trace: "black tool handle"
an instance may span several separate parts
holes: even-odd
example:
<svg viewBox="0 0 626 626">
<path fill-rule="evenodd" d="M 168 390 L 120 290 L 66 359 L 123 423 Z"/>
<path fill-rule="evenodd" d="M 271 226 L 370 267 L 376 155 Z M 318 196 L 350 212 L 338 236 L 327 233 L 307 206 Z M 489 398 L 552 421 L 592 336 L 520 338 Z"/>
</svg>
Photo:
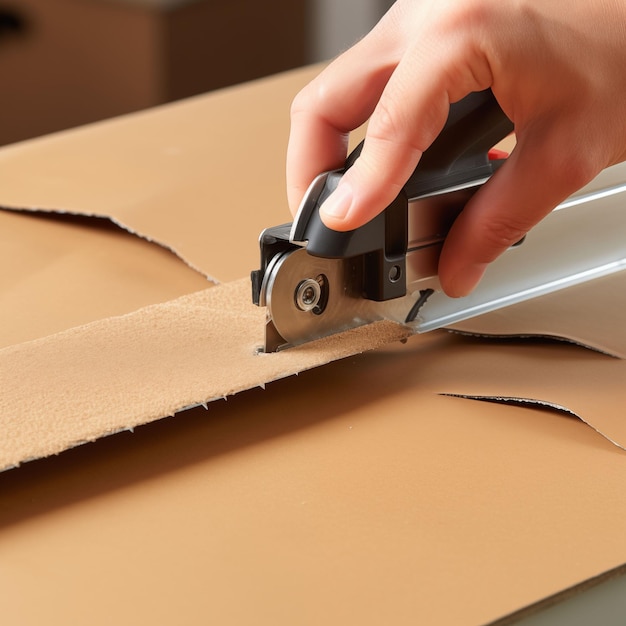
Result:
<svg viewBox="0 0 626 626">
<path fill-rule="evenodd" d="M 513 131 L 513 124 L 501 109 L 491 90 L 487 90 L 471 93 L 460 101 L 451 105 L 448 117 L 444 128 L 432 144 L 424 153 L 418 165 L 403 188 L 410 200 L 444 189 L 490 176 L 494 172 L 487 153 L 493 146 Z M 345 169 L 349 168 L 359 156 L 363 146 L 362 141 L 347 158 Z"/>
<path fill-rule="evenodd" d="M 447 121 L 442 131 L 423 156 L 401 193 L 406 201 L 461 185 L 472 184 L 490 176 L 495 170 L 494 163 L 489 160 L 488 151 L 492 146 L 511 132 L 514 126 L 500 108 L 490 89 L 470 94 L 460 101 L 451 105 Z M 407 236 L 406 230 L 395 233 L 386 232 L 385 224 L 391 222 L 380 215 L 367 224 L 353 231 L 340 232 L 327 228 L 319 216 L 319 207 L 335 188 L 343 174 L 355 161 L 362 149 L 363 142 L 349 155 L 344 169 L 328 175 L 324 185 L 310 204 L 297 225 L 297 241 L 308 241 L 307 249 L 310 254 L 330 258 L 344 258 L 390 246 L 397 250 L 402 247 L 401 238 Z M 397 214 L 400 195 L 383 213 L 393 210 Z M 395 225 L 406 223 L 406 219 L 396 218 L 390 221 Z"/>
<path fill-rule="evenodd" d="M 307 242 L 306 249 L 311 255 L 329 258 L 362 258 L 362 279 L 361 292 L 365 298 L 381 301 L 403 296 L 406 292 L 406 255 L 408 244 L 408 201 L 419 197 L 449 190 L 459 186 L 476 186 L 493 173 L 498 164 L 490 161 L 488 153 L 492 146 L 512 131 L 513 126 L 499 106 L 490 89 L 472 94 L 452 105 L 444 128 L 428 150 L 423 155 L 418 165 L 401 192 L 385 210 L 360 228 L 344 232 L 335 231 L 326 227 L 319 216 L 319 207 L 335 189 L 344 173 L 355 161 L 362 149 L 362 143 L 349 155 L 344 169 L 328 173 L 304 204 L 292 232 L 294 241 Z"/>
</svg>

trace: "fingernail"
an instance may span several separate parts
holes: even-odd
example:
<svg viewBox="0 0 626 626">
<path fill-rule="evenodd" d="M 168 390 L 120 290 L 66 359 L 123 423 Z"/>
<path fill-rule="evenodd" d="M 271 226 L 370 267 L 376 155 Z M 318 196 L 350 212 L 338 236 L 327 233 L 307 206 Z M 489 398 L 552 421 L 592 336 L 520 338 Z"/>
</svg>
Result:
<svg viewBox="0 0 626 626">
<path fill-rule="evenodd" d="M 353 196 L 352 191 L 348 183 L 342 181 L 335 190 L 320 207 L 320 216 L 327 217 L 338 220 L 344 220 L 348 214 L 353 200 Z"/>
<path fill-rule="evenodd" d="M 463 297 L 469 295 L 479 283 L 489 265 L 485 263 L 475 263 L 467 266 L 457 273 L 451 282 L 450 288 L 446 291 L 453 297 Z"/>
</svg>

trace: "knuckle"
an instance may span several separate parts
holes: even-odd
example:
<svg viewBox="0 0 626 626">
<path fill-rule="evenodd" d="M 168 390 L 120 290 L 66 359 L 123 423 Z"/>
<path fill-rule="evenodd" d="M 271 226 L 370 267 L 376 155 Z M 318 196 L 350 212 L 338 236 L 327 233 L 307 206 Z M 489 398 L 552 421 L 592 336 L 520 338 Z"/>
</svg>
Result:
<svg viewBox="0 0 626 626">
<path fill-rule="evenodd" d="M 503 251 L 520 241 L 528 232 L 533 225 L 527 220 L 510 215 L 506 215 L 500 218 L 493 217 L 489 222 L 484 224 L 481 234 L 481 244 L 486 258 L 481 260 L 485 262 L 492 262 Z"/>
<path fill-rule="evenodd" d="M 448 3 L 448 9 L 445 14 L 447 18 L 446 24 L 452 33 L 466 32 L 469 30 L 481 29 L 493 19 L 494 14 L 502 0 L 497 1 L 491 0 L 466 0 L 462 3 L 456 2 Z"/>
<path fill-rule="evenodd" d="M 588 158 L 575 157 L 566 160 L 568 161 L 562 167 L 563 171 L 562 175 L 573 188 L 578 189 L 587 184 L 597 173 L 599 169 L 592 160 Z"/>
<path fill-rule="evenodd" d="M 386 94 L 386 97 L 381 98 L 377 104 L 375 112 L 370 121 L 368 129 L 368 135 L 379 140 L 388 141 L 386 140 L 404 138 L 406 135 L 406 124 L 403 124 L 399 112 L 400 108 L 396 104 L 392 96 Z"/>
<path fill-rule="evenodd" d="M 370 140 L 372 139 L 381 145 L 399 147 L 404 154 L 417 155 L 417 159 L 423 153 L 432 140 L 432 127 L 437 125 L 432 118 L 436 116 L 433 114 L 423 118 L 418 121 L 411 118 L 403 106 L 399 104 L 393 94 L 387 94 L 379 102 L 373 115 L 369 121 L 367 135 Z"/>
<path fill-rule="evenodd" d="M 327 83 L 323 75 L 320 75 L 298 92 L 292 101 L 290 111 L 292 118 L 303 114 L 307 114 L 317 111 L 325 111 L 331 106 L 334 98 L 333 91 Z"/>
<path fill-rule="evenodd" d="M 379 158 L 370 152 L 359 159 L 352 173 L 357 185 L 362 189 L 368 189 L 370 197 L 375 198 L 375 202 L 383 206 L 390 203 L 400 192 L 406 181 L 403 180 L 401 175 L 392 168 L 383 167 Z"/>
<path fill-rule="evenodd" d="M 297 117 L 313 108 L 314 104 L 313 104 L 309 88 L 304 88 L 296 95 L 292 101 L 290 111 L 291 118 Z"/>
<path fill-rule="evenodd" d="M 465 24 L 473 25 L 478 27 L 482 27 L 492 19 L 495 13 L 502 4 L 501 0 L 497 1 L 491 0 L 468 0 L 463 5 L 464 10 L 463 13 L 462 18 Z"/>
<path fill-rule="evenodd" d="M 304 106 L 302 92 L 299 92 L 294 98 L 291 103 L 290 111 L 290 115 L 292 118 L 297 116 L 303 109 Z"/>
<path fill-rule="evenodd" d="M 603 167 L 602 162 L 596 158 L 592 151 L 582 151 L 578 145 L 566 146 L 561 142 L 562 150 L 550 150 L 547 154 L 543 154 L 541 158 L 541 170 L 540 175 L 543 180 L 550 181 L 550 186 L 559 197 L 558 201 L 587 184 Z M 549 143 L 557 143 L 556 139 Z"/>
</svg>

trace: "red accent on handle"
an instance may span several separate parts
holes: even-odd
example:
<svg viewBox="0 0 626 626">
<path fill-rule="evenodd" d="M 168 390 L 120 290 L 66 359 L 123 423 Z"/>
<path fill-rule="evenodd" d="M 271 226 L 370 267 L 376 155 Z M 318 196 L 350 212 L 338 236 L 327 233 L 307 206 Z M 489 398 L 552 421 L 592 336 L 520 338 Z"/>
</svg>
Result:
<svg viewBox="0 0 626 626">
<path fill-rule="evenodd" d="M 496 160 L 500 160 L 508 158 L 509 154 L 508 152 L 495 148 L 491 148 L 488 152 L 488 159 L 491 161 Z"/>
</svg>

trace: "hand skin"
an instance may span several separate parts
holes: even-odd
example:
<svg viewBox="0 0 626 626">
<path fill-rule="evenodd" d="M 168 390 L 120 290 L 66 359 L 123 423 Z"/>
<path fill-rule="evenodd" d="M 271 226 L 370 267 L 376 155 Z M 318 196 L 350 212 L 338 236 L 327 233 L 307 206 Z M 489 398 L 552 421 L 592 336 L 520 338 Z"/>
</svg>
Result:
<svg viewBox="0 0 626 626">
<path fill-rule="evenodd" d="M 348 133 L 369 119 L 363 152 L 320 211 L 326 225 L 337 230 L 351 230 L 370 220 L 393 200 L 445 123 L 449 106 L 471 92 L 491 87 L 503 110 L 513 122 L 518 143 L 505 164 L 469 202 L 450 231 L 440 256 L 439 275 L 443 290 L 452 297 L 465 296 L 476 286 L 488 264 L 521 238 L 562 200 L 591 180 L 601 170 L 626 158 L 626 0 L 398 0 L 370 33 L 332 63 L 294 98 L 291 115 L 291 130 L 287 159 L 287 184 L 290 209 L 294 214 L 310 182 L 320 172 L 341 167 L 346 157 Z"/>
</svg>

